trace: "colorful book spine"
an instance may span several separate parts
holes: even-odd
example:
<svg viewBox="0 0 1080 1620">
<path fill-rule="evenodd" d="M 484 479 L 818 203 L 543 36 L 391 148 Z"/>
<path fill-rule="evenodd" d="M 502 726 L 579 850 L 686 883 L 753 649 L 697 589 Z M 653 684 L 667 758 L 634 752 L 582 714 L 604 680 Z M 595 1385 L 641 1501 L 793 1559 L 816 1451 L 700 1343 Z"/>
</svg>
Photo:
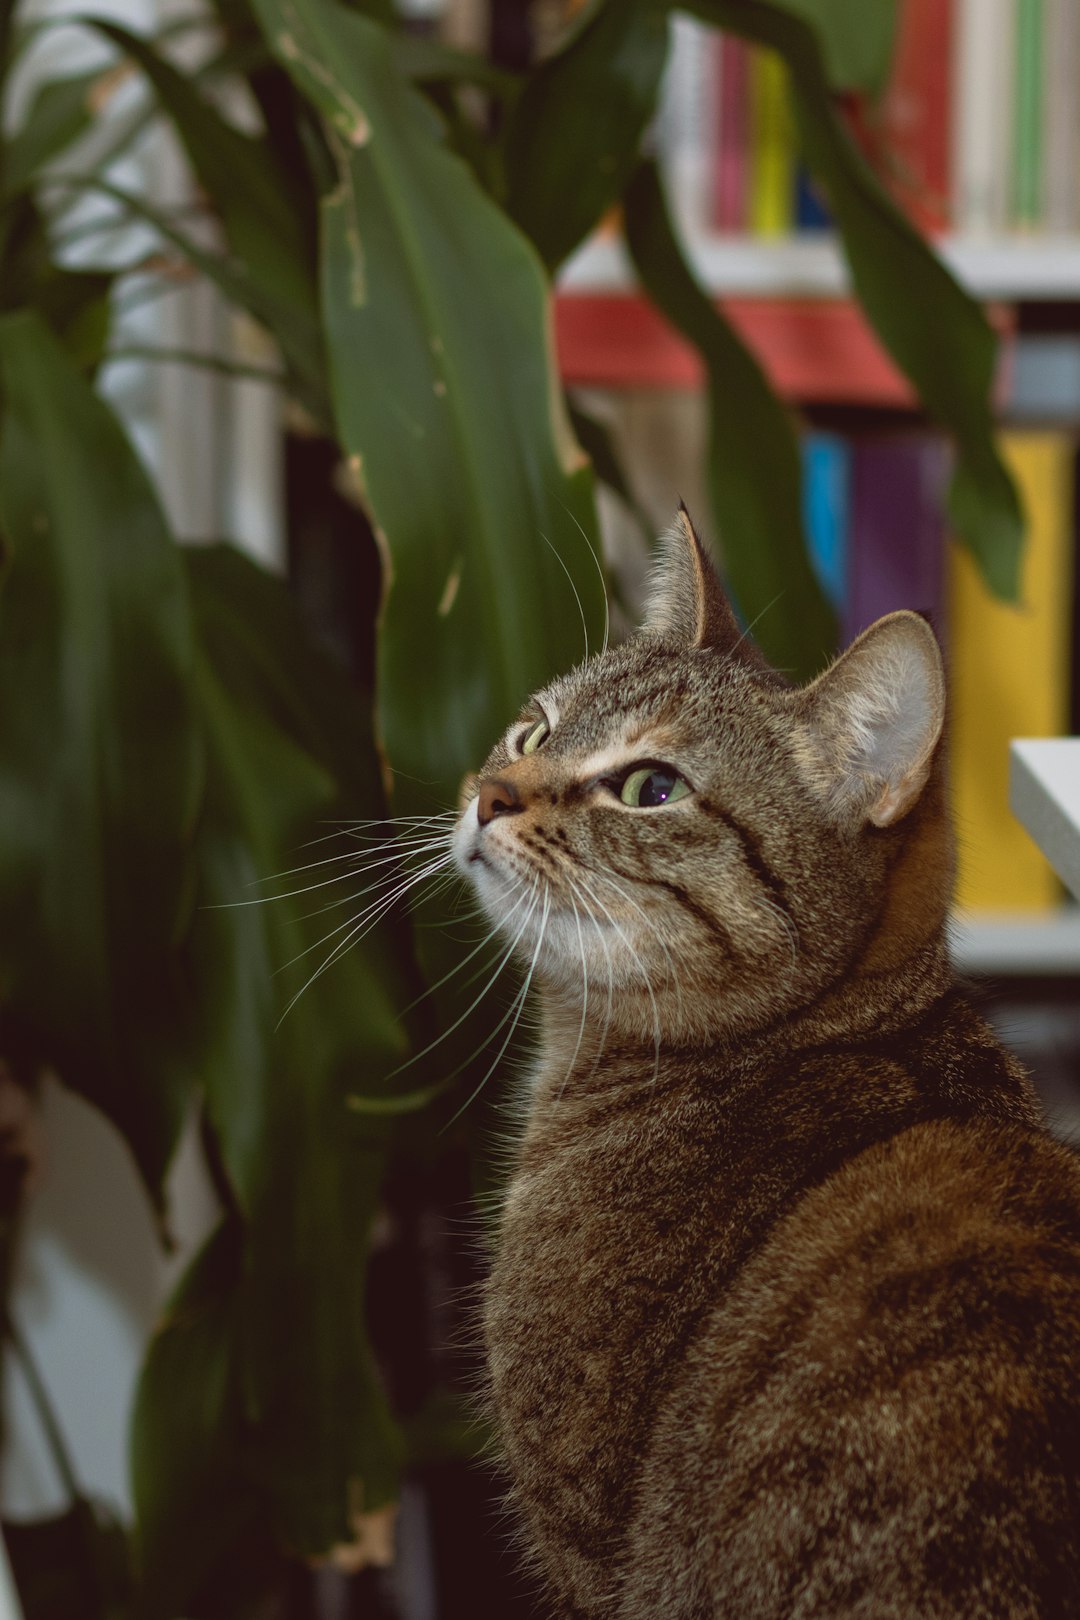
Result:
<svg viewBox="0 0 1080 1620">
<path fill-rule="evenodd" d="M 1015 31 L 1013 114 L 1014 127 L 1011 180 L 1010 221 L 1015 228 L 1030 229 L 1040 224 L 1042 209 L 1042 159 L 1044 67 L 1043 31 L 1044 27 L 1043 0 L 1016 0 Z"/>
<path fill-rule="evenodd" d="M 862 439 L 854 441 L 851 480 L 851 536 L 844 624 L 846 642 L 886 613 L 905 607 L 926 614 L 940 636 L 944 636 L 944 500 L 949 467 L 949 448 L 941 438 L 924 432 Z"/>
<path fill-rule="evenodd" d="M 805 166 L 799 162 L 795 174 L 795 191 L 794 220 L 796 229 L 800 231 L 814 231 L 832 228 L 832 216 L 820 191 Z"/>
<path fill-rule="evenodd" d="M 750 163 L 749 228 L 756 236 L 773 237 L 790 233 L 794 223 L 795 142 L 786 68 L 776 52 L 756 47 L 750 57 Z"/>
<path fill-rule="evenodd" d="M 1043 34 L 1044 46 L 1043 148 L 1041 222 L 1048 231 L 1066 233 L 1080 229 L 1080 35 L 1080 7 L 1075 0 L 1044 0 Z"/>
<path fill-rule="evenodd" d="M 950 224 L 952 175 L 951 128 L 954 16 L 952 0 L 905 0 L 899 9 L 892 72 L 880 106 L 881 139 L 887 155 L 887 178 L 898 201 L 922 230 L 939 233 Z"/>
<path fill-rule="evenodd" d="M 717 69 L 720 83 L 718 117 L 718 148 L 715 155 L 714 221 L 717 229 L 724 232 L 740 232 L 745 230 L 747 222 L 749 109 L 749 50 L 742 40 L 732 35 L 721 35 Z"/>
<path fill-rule="evenodd" d="M 1071 584 L 1073 568 L 1073 491 L 1075 440 L 1059 432 L 1014 432 L 1003 435 L 1003 454 L 1018 487 L 1028 520 L 1019 602 L 1007 603 L 992 598 L 968 551 L 952 546 L 949 601 L 951 620 L 951 764 L 959 849 L 958 904 L 967 909 L 1034 912 L 1053 907 L 1060 897 L 1060 885 L 1042 856 L 1008 810 L 1008 746 L 1011 739 L 1064 733 L 1069 721 Z"/>
<path fill-rule="evenodd" d="M 712 210 L 713 156 L 716 147 L 717 99 L 721 85 L 715 67 L 716 33 L 702 22 L 678 12 L 671 19 L 669 56 L 661 95 L 658 134 L 659 157 L 667 182 L 671 208 L 677 226 L 689 240 L 700 238 L 708 229 Z"/>
<path fill-rule="evenodd" d="M 848 563 L 851 493 L 851 444 L 838 433 L 810 432 L 803 438 L 803 516 L 812 567 L 827 597 L 839 615 L 843 615 L 848 593 Z"/>
<path fill-rule="evenodd" d="M 955 227 L 967 234 L 989 234 L 1002 230 L 1007 222 L 1013 137 L 1016 0 L 957 0 L 952 100 L 953 108 L 952 157 Z"/>
</svg>

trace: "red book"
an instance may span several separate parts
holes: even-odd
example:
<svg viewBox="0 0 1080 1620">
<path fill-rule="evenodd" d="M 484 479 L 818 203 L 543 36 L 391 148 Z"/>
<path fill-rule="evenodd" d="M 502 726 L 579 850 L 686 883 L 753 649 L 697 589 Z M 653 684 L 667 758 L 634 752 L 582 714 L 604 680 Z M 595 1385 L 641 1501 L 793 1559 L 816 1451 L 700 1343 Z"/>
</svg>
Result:
<svg viewBox="0 0 1080 1620">
<path fill-rule="evenodd" d="M 899 9 L 892 72 L 876 116 L 885 179 L 897 201 L 922 230 L 939 233 L 950 225 L 951 171 L 951 57 L 953 34 L 953 0 L 904 0 Z"/>
<path fill-rule="evenodd" d="M 718 40 L 716 70 L 719 75 L 718 147 L 716 152 L 714 222 L 719 231 L 742 232 L 746 230 L 748 221 L 749 127 L 749 96 L 748 49 L 742 40 L 731 35 L 722 35 Z"/>
</svg>

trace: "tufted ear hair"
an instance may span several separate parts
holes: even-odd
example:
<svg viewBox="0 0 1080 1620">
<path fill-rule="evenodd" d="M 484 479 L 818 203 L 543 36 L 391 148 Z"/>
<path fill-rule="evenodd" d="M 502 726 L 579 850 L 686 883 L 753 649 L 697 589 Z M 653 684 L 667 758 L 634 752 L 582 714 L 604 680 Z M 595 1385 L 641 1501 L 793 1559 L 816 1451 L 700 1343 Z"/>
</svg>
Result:
<svg viewBox="0 0 1080 1620">
<path fill-rule="evenodd" d="M 696 532 L 685 505 L 681 503 L 675 521 L 659 542 L 659 553 L 653 572 L 642 631 L 683 649 L 710 648 L 732 651 L 744 638 L 712 562 Z"/>
<path fill-rule="evenodd" d="M 828 802 L 839 820 L 883 827 L 896 823 L 912 809 L 928 781 L 945 718 L 945 681 L 940 651 L 934 633 L 924 619 L 914 612 L 900 610 L 877 621 L 801 694 L 806 725 L 800 755 L 813 785 Z"/>
</svg>

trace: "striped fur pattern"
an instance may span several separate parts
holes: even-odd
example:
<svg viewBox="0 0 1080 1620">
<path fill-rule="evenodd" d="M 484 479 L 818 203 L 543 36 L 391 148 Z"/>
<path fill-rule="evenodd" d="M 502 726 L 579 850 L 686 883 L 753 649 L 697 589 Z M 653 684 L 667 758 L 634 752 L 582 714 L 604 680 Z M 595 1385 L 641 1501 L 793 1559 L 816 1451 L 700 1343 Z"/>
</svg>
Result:
<svg viewBox="0 0 1080 1620">
<path fill-rule="evenodd" d="M 817 682 L 796 690 L 769 669 L 739 631 L 685 512 L 667 545 L 644 630 L 541 691 L 490 755 L 457 825 L 456 854 L 490 916 L 514 941 L 538 988 L 543 1030 L 484 1308 L 491 1392 L 525 1535 L 560 1620 L 1002 1617 L 1080 1616 L 1080 1166 L 1043 1128 L 1028 1078 L 970 1007 L 948 966 L 944 935 L 953 850 L 944 804 L 944 690 L 937 644 L 921 618 L 897 613 L 868 630 Z M 633 771 L 650 771 L 651 803 L 624 802 Z"/>
</svg>

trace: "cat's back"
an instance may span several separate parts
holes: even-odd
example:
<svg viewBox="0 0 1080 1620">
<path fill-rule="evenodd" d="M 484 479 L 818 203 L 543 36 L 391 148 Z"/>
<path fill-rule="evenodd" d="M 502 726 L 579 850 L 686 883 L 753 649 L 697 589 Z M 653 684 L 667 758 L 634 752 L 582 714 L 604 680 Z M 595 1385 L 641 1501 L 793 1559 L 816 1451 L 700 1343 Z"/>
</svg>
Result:
<svg viewBox="0 0 1080 1620">
<path fill-rule="evenodd" d="M 743 1620 L 789 1617 L 1063 1617 L 1080 1615 L 1080 1162 L 1070 1150 L 1023 1124 L 982 1118 L 920 1123 L 848 1160 L 782 1218 L 716 1306 L 703 1317 L 658 1406 L 626 1541 L 628 1569 L 618 1620 L 729 1614 Z"/>
</svg>

